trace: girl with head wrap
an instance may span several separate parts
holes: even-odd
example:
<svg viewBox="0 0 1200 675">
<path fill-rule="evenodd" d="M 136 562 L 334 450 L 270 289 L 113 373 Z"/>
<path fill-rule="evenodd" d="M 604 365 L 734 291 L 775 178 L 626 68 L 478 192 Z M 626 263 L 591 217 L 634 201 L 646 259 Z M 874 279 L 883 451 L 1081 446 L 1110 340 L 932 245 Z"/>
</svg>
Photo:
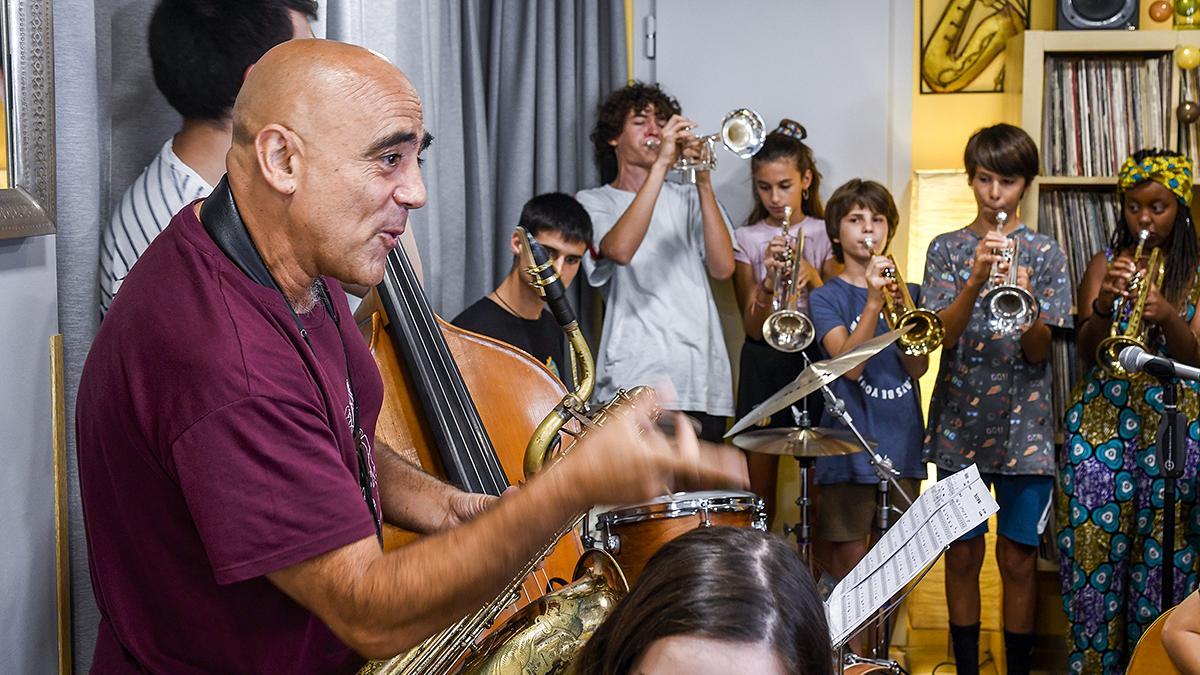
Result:
<svg viewBox="0 0 1200 675">
<path fill-rule="evenodd" d="M 1129 319 L 1113 306 L 1119 298 L 1127 306 L 1132 303 L 1131 282 L 1145 268 L 1151 249 L 1160 248 L 1165 260 L 1164 274 L 1147 294 L 1142 320 L 1148 328 L 1147 351 L 1200 366 L 1200 319 L 1195 312 L 1200 289 L 1197 279 L 1200 245 L 1190 211 L 1192 175 L 1191 162 L 1183 155 L 1159 150 L 1141 150 L 1126 160 L 1119 173 L 1120 226 L 1112 233 L 1108 249 L 1092 257 L 1077 292 L 1078 355 L 1086 371 L 1068 400 L 1063 448 L 1059 463 L 1058 537 L 1063 603 L 1071 627 L 1067 637 L 1071 673 L 1124 673 L 1130 652 L 1142 633 L 1161 612 L 1162 558 L 1166 553 L 1175 555 L 1174 598 L 1181 599 L 1197 587 L 1197 555 L 1200 550 L 1200 518 L 1195 481 L 1200 453 L 1200 389 L 1193 382 L 1178 383 L 1179 408 L 1192 423 L 1186 428 L 1184 473 L 1177 483 L 1176 540 L 1162 547 L 1164 484 L 1156 462 L 1156 438 L 1162 407 L 1162 388 L 1156 379 L 1141 373 L 1129 375 L 1108 372 L 1097 363 L 1097 347 L 1116 321 L 1122 330 Z M 1141 260 L 1133 259 L 1141 231 L 1148 231 Z"/>
</svg>

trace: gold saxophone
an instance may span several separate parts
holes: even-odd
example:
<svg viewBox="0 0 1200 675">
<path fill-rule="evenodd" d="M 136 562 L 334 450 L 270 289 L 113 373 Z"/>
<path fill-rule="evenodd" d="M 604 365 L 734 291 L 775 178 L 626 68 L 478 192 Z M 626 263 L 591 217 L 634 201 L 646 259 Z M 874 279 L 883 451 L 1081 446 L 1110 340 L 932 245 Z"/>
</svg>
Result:
<svg viewBox="0 0 1200 675">
<path fill-rule="evenodd" d="M 956 92 L 966 87 L 981 73 L 1004 48 L 1008 39 L 1024 30 L 1026 10 L 1009 0 L 950 0 L 922 51 L 921 75 L 924 80 L 933 91 L 940 93 Z M 980 22 L 963 43 L 964 35 L 972 11 L 978 3 L 995 11 Z M 1001 79 L 996 82 L 998 91 L 1002 83 Z"/>
<path fill-rule="evenodd" d="M 579 526 L 587 512 L 577 514 L 551 539 L 549 544 L 522 567 L 500 594 L 485 606 L 407 652 L 388 660 L 368 662 L 358 675 L 413 675 L 429 673 L 445 673 L 546 675 L 567 672 L 576 654 L 629 588 L 617 562 L 606 552 L 592 548 L 584 553 L 575 567 L 572 583 L 523 607 L 483 640 L 477 639 L 519 596 L 524 579 L 535 571 L 561 538 Z M 595 373 L 593 357 L 578 325 L 562 297 L 563 290 L 556 271 L 539 247 L 534 247 L 527 232 L 518 227 L 525 256 L 534 262 L 524 269 L 532 278 L 533 287 L 548 300 L 568 338 L 573 358 L 576 387 L 540 423 L 526 448 L 525 473 L 527 478 L 538 472 L 553 453 L 566 424 L 574 418 L 580 426 L 571 444 L 559 454 L 566 455 L 589 431 L 624 413 L 641 400 L 654 401 L 654 391 L 646 386 L 618 392 L 612 400 L 590 416 L 584 412 L 594 387 Z"/>
</svg>

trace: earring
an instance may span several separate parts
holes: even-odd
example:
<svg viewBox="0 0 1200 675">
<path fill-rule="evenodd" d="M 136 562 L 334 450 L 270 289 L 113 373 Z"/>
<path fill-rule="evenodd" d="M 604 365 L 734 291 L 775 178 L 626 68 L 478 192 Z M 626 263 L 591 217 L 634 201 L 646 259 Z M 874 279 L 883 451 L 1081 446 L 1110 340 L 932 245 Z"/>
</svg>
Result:
<svg viewBox="0 0 1200 675">
<path fill-rule="evenodd" d="M 802 200 L 807 200 L 809 196 L 809 193 L 807 188 L 806 188 L 802 190 Z"/>
</svg>

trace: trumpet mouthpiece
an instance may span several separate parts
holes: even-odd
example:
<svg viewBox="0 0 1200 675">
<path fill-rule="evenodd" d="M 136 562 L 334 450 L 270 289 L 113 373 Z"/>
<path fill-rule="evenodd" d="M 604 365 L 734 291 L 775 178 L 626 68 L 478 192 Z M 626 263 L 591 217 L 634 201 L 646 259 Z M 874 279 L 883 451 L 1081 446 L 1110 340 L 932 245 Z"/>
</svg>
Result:
<svg viewBox="0 0 1200 675">
<path fill-rule="evenodd" d="M 998 226 L 1002 226 L 1005 225 L 1008 218 L 1007 212 L 1003 211 L 999 211 L 996 215 L 996 221 Z"/>
<path fill-rule="evenodd" d="M 1151 233 L 1150 228 L 1140 230 L 1138 235 L 1139 243 L 1145 242 L 1149 237 Z"/>
<path fill-rule="evenodd" d="M 645 147 L 650 149 L 654 149 L 658 148 L 661 144 L 661 140 L 656 137 L 652 137 L 647 139 L 644 143 Z"/>
<path fill-rule="evenodd" d="M 864 243 L 868 250 L 873 254 L 875 253 L 875 242 L 872 236 L 864 237 Z"/>
</svg>

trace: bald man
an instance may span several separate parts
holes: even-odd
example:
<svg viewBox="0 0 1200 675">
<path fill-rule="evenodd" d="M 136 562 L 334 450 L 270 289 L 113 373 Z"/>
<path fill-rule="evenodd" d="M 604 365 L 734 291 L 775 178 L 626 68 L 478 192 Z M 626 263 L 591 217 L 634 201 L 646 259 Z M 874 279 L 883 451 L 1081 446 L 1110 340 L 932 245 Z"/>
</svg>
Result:
<svg viewBox="0 0 1200 675">
<path fill-rule="evenodd" d="M 410 647 L 490 600 L 569 517 L 593 504 L 644 501 L 687 479 L 696 487 L 743 484 L 743 478 L 711 469 L 713 448 L 699 448 L 685 425 L 679 442 L 670 446 L 640 411 L 587 437 L 583 446 L 511 495 L 499 500 L 464 493 L 437 481 L 372 441 L 382 396 L 382 382 L 341 294 L 327 292 L 336 281 L 375 286 L 412 210 L 427 200 L 418 160 L 429 139 L 418 94 L 399 70 L 365 49 L 328 41 L 300 40 L 275 47 L 253 69 L 237 99 L 226 177 L 209 198 L 183 209 L 150 247 L 126 281 L 88 356 L 79 392 L 77 418 L 79 466 L 92 577 L 101 619 L 93 669 L 99 672 L 350 672 L 367 657 L 385 657 Z M 385 555 L 378 538 L 381 520 L 431 535 Z"/>
</svg>

